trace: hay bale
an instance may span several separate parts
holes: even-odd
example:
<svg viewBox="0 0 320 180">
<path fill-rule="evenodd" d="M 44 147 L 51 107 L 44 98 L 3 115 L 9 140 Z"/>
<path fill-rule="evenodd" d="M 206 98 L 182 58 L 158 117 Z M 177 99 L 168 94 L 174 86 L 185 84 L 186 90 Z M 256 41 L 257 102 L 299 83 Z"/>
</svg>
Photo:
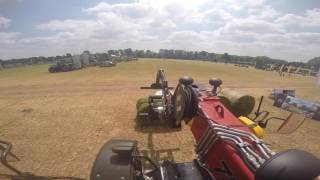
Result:
<svg viewBox="0 0 320 180">
<path fill-rule="evenodd" d="M 145 113 L 149 112 L 149 107 L 150 109 L 149 104 L 148 102 L 146 103 L 141 103 L 137 109 L 138 113 Z"/>
<path fill-rule="evenodd" d="M 141 98 L 137 100 L 136 106 L 137 112 L 140 113 L 149 112 L 149 102 L 148 98 Z M 153 106 L 156 107 L 163 105 L 162 104 L 162 99 L 154 99 L 153 102 Z"/>
<path fill-rule="evenodd" d="M 240 92 L 232 90 L 225 90 L 221 92 L 220 96 L 222 96 L 226 98 L 230 101 L 231 105 L 231 109 L 230 109 L 233 114 L 238 117 L 241 116 L 246 116 L 250 114 L 254 108 L 255 104 L 255 100 L 252 96 L 244 94 Z"/>
<path fill-rule="evenodd" d="M 254 97 L 247 95 L 240 97 L 239 100 L 232 103 L 232 106 L 234 113 L 237 117 L 242 116 L 246 116 L 250 114 L 253 110 L 255 105 L 255 101 Z"/>
<path fill-rule="evenodd" d="M 148 103 L 148 97 L 144 97 L 146 98 L 142 98 L 138 99 L 138 100 L 136 104 L 136 109 L 138 110 L 141 104 L 146 103 Z"/>
<path fill-rule="evenodd" d="M 232 108 L 230 100 L 226 97 L 224 96 L 218 96 L 220 100 L 221 103 L 227 108 L 231 111 L 231 107 Z"/>
</svg>

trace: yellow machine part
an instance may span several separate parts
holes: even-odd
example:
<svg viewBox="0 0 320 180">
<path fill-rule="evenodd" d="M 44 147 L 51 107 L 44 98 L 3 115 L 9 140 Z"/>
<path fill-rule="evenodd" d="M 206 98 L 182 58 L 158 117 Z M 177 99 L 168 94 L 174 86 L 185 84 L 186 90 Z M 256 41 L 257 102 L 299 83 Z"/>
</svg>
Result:
<svg viewBox="0 0 320 180">
<path fill-rule="evenodd" d="M 250 119 L 246 117 L 242 116 L 240 116 L 239 119 L 242 123 L 248 126 L 249 126 L 250 130 L 259 138 L 262 139 L 264 136 L 264 129 L 260 127 L 260 126 Z"/>
</svg>

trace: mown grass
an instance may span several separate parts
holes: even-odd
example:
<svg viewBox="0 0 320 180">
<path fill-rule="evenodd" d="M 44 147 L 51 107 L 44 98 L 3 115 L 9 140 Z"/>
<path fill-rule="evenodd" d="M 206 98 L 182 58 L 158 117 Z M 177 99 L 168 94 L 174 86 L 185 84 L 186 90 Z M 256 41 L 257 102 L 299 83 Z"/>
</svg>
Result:
<svg viewBox="0 0 320 180">
<path fill-rule="evenodd" d="M 281 77 L 275 72 L 271 72 L 259 70 L 252 68 L 247 68 L 237 67 L 231 64 L 205 62 L 182 60 L 150 60 L 146 59 L 135 62 L 120 63 L 115 67 L 108 68 L 92 67 L 66 73 L 57 73 L 51 74 L 47 72 L 49 65 L 39 65 L 0 70 L 0 81 L 4 84 L 12 82 L 25 84 L 34 82 L 43 81 L 47 83 L 55 83 L 61 81 L 71 80 L 82 81 L 104 81 L 116 80 L 119 77 L 127 77 L 128 80 L 144 80 L 149 79 L 151 75 L 155 76 L 156 71 L 160 68 L 164 69 L 167 73 L 168 78 L 172 83 L 177 81 L 179 77 L 186 75 L 193 77 L 196 82 L 207 84 L 210 77 L 219 77 L 224 81 L 224 85 L 230 86 L 247 87 L 310 87 L 314 89 L 320 89 L 316 84 L 316 79 L 312 77 L 296 75 L 289 77 Z"/>
</svg>

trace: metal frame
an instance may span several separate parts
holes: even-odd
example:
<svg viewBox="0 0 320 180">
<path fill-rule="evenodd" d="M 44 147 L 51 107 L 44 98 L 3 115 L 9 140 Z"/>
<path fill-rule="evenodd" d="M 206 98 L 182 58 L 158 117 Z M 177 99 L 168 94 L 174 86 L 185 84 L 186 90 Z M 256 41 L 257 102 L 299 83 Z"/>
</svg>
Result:
<svg viewBox="0 0 320 180">
<path fill-rule="evenodd" d="M 4 166 L 16 174 L 14 175 L 0 174 L 0 178 L 9 178 L 14 180 L 15 179 L 35 180 L 46 180 L 63 179 L 83 180 L 83 178 L 69 177 L 65 177 L 59 176 L 61 177 L 47 176 L 37 176 L 31 173 L 27 172 L 23 172 L 19 170 L 11 165 L 9 163 L 7 160 L 7 156 L 10 155 L 16 159 L 19 160 L 19 158 L 14 155 L 11 151 L 13 146 L 12 145 L 12 144 L 6 141 L 0 140 L 0 149 L 4 150 L 3 151 L 1 154 L 0 159 L 0 161 Z"/>
<path fill-rule="evenodd" d="M 168 86 L 168 82 L 166 78 L 166 75 L 163 69 L 159 69 L 156 76 L 156 82 L 147 87 L 140 87 L 140 89 L 161 89 L 162 91 L 161 100 L 162 98 L 162 103 L 161 107 L 163 107 L 163 111 L 158 111 L 154 110 L 152 106 L 150 101 L 157 98 L 152 97 L 154 96 L 149 96 L 149 105 L 151 106 L 152 110 L 159 114 L 159 118 L 162 120 L 169 120 L 173 113 L 172 95 L 169 90 L 174 88 Z M 145 117 L 145 113 L 140 115 L 144 115 Z"/>
<path fill-rule="evenodd" d="M 200 138 L 196 146 L 196 151 L 198 155 L 199 161 L 203 161 L 206 156 L 213 146 L 220 140 L 224 141 L 233 147 L 238 150 L 244 161 L 248 166 L 253 171 L 260 167 L 265 161 L 275 154 L 272 150 L 267 147 L 264 142 L 251 133 L 241 130 L 214 123 L 210 118 L 205 115 L 204 117 L 207 121 L 209 125 L 204 132 Z M 252 147 L 254 145 L 259 148 L 255 150 Z M 201 106 L 198 108 L 201 109 Z"/>
</svg>

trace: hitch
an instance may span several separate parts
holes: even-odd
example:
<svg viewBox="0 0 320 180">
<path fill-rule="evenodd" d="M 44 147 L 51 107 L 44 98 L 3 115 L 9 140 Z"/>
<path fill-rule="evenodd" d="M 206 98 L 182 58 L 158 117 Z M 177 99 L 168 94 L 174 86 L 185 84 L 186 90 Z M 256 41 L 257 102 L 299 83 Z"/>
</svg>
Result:
<svg viewBox="0 0 320 180">
<path fill-rule="evenodd" d="M 13 157 L 17 160 L 19 160 L 18 157 L 11 152 L 12 146 L 12 144 L 8 142 L 0 140 L 0 150 L 4 150 L 3 151 L 1 154 L 1 155 L 0 159 L 2 164 L 10 170 L 19 175 L 20 175 L 23 173 L 11 165 L 9 163 L 7 160 L 7 156 L 9 155 Z"/>
<path fill-rule="evenodd" d="M 84 180 L 83 178 L 71 177 L 66 177 L 62 176 L 58 177 L 50 176 L 37 176 L 29 172 L 24 172 L 19 170 L 13 166 L 9 164 L 8 160 L 7 162 L 7 157 L 10 156 L 17 160 L 19 160 L 19 158 L 11 152 L 13 146 L 12 145 L 12 144 L 6 141 L 0 140 L 0 151 L 2 151 L 0 158 L 0 161 L 6 168 L 15 173 L 15 175 L 0 174 L 0 179 L 2 178 L 14 180 L 52 180 L 59 179 L 78 180 Z"/>
<path fill-rule="evenodd" d="M 273 117 L 268 117 L 270 113 L 271 112 L 265 111 L 260 111 L 262 103 L 264 96 L 261 96 L 257 111 L 255 112 L 255 116 L 253 119 L 253 121 L 259 125 L 260 127 L 265 128 L 267 127 L 269 121 L 272 120 L 279 120 L 284 122 L 279 126 L 279 127 L 277 130 L 278 133 L 287 134 L 293 133 L 296 130 L 304 123 L 306 116 L 299 110 L 294 111 L 296 112 L 291 112 L 288 116 L 287 118 Z"/>
<path fill-rule="evenodd" d="M 144 86 L 139 88 L 142 89 L 173 89 L 173 87 L 169 87 L 168 84 L 168 82 L 166 78 L 166 75 L 163 69 L 159 69 L 156 76 L 156 82 L 151 84 L 150 86 Z"/>
</svg>

